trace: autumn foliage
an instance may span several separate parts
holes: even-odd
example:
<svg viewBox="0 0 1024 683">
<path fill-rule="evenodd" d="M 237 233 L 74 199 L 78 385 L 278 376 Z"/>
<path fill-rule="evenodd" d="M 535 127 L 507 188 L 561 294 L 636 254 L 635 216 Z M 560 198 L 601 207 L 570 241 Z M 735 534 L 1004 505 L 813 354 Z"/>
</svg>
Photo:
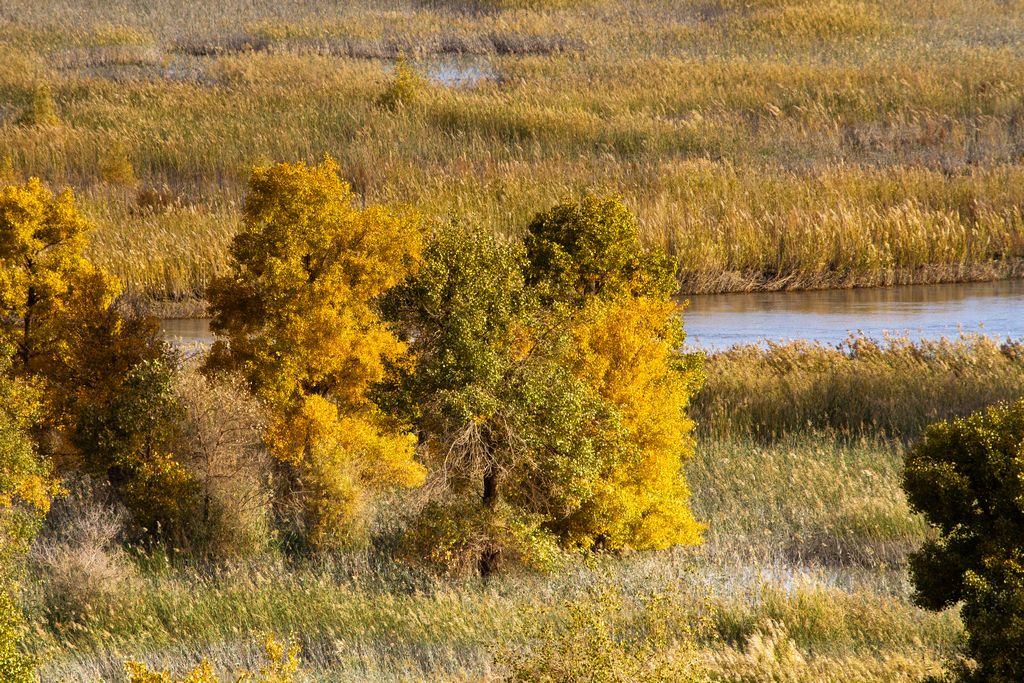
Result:
<svg viewBox="0 0 1024 683">
<path fill-rule="evenodd" d="M 36 531 L 59 488 L 48 462 L 39 455 L 28 433 L 40 417 L 39 394 L 35 387 L 22 379 L 12 379 L 0 373 L 0 680 L 22 683 L 34 680 L 32 661 L 19 650 L 18 645 L 23 629 L 19 606 L 23 558 Z M 10 370 L 10 360 L 3 357 L 1 370 Z"/>
<path fill-rule="evenodd" d="M 7 349 L 0 378 L 0 529 L 0 630 L 8 644 L 19 638 L 18 563 L 58 488 L 54 474 L 101 480 L 124 517 L 121 531 L 140 548 L 224 560 L 265 552 L 324 553 L 367 539 L 382 495 L 427 484 L 388 517 L 401 535 L 398 552 L 452 573 L 479 572 L 484 578 L 503 567 L 549 568 L 576 552 L 657 549 L 700 542 L 702 527 L 690 512 L 683 467 L 695 447 L 688 402 L 703 380 L 701 358 L 680 352 L 684 338 L 671 258 L 640 246 L 637 221 L 619 200 L 589 197 L 537 214 L 523 241 L 501 239 L 482 226 L 455 223 L 428 230 L 416 212 L 361 205 L 329 157 L 317 165 L 279 163 L 254 169 L 227 273 L 213 281 L 207 292 L 216 340 L 197 371 L 160 340 L 156 323 L 124 312 L 119 283 L 84 255 L 91 224 L 79 211 L 70 190 L 55 195 L 37 179 L 0 189 L 0 344 Z M 0 650 L 0 672 L 15 682 L 32 676 L 31 662 L 12 644 Z M 291 680 L 297 655 L 276 646 L 263 680 Z M 171 681 L 168 675 L 130 662 L 127 675 L 139 681 Z M 203 663 L 184 680 L 216 680 L 211 666 Z"/>
<path fill-rule="evenodd" d="M 56 196 L 34 177 L 23 185 L 13 185 L 0 189 L 0 330 L 4 341 L 15 349 L 14 371 L 22 375 L 40 377 L 49 410 L 48 418 L 56 425 L 68 425 L 70 405 L 82 389 L 77 381 L 86 372 L 84 356 L 120 289 L 118 282 L 85 259 L 86 237 L 92 226 L 78 212 L 72 193 L 68 189 Z"/>
<path fill-rule="evenodd" d="M 637 220 L 618 199 L 587 197 L 580 202 L 563 204 L 537 216 L 530 225 L 526 241 L 529 264 L 528 280 L 535 285 L 546 308 L 540 316 L 550 324 L 563 325 L 572 331 L 564 362 L 585 385 L 609 417 L 599 441 L 600 464 L 587 499 L 555 525 L 566 543 L 589 548 L 624 549 L 657 549 L 699 542 L 701 528 L 688 509 L 689 494 L 681 466 L 694 454 L 693 424 L 686 414 L 690 399 L 703 382 L 702 357 L 681 352 L 685 338 L 680 307 L 671 297 L 677 290 L 674 263 L 665 252 L 641 248 Z"/>
<path fill-rule="evenodd" d="M 293 528 L 316 547 L 342 542 L 356 528 L 370 495 L 377 490 L 419 484 L 423 478 L 423 467 L 414 460 L 415 437 L 387 419 L 366 396 L 368 388 L 383 377 L 385 361 L 400 357 L 405 348 L 375 312 L 374 300 L 407 275 L 417 263 L 422 239 L 417 216 L 375 207 L 360 210 L 348 185 L 338 177 L 336 164 L 329 159 L 318 165 L 278 164 L 255 170 L 246 202 L 244 225 L 231 246 L 230 273 L 212 283 L 208 294 L 217 340 L 208 358 L 209 371 L 241 371 L 254 393 L 272 409 L 266 440 L 281 472 L 279 511 L 293 520 Z"/>
<path fill-rule="evenodd" d="M 679 352 L 684 338 L 668 257 L 641 249 L 635 220 L 619 201 L 588 198 L 578 204 L 565 204 L 535 218 L 524 246 L 504 242 L 482 230 L 457 225 L 440 230 L 425 251 L 423 267 L 387 295 L 384 309 L 410 342 L 410 358 L 394 364 L 378 395 L 394 414 L 408 421 L 421 436 L 420 456 L 428 466 L 435 495 L 418 519 L 413 536 L 420 553 L 451 568 L 469 568 L 475 559 L 482 575 L 490 574 L 502 559 L 542 565 L 551 561 L 556 549 L 644 549 L 699 542 L 701 526 L 691 516 L 682 465 L 693 453 L 692 423 L 686 415 L 689 398 L 702 382 L 700 359 Z"/>
</svg>

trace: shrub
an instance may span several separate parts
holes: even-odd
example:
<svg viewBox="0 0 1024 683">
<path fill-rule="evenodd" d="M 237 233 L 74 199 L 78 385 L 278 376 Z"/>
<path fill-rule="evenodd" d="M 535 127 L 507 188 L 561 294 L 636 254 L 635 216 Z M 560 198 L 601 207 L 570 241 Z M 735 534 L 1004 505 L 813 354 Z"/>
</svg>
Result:
<svg viewBox="0 0 1024 683">
<path fill-rule="evenodd" d="M 640 244 L 638 220 L 619 199 L 588 196 L 579 201 L 560 204 L 534 217 L 529 226 L 525 240 L 528 260 L 528 283 L 537 288 L 545 302 L 561 300 L 579 305 L 594 296 L 613 298 L 623 295 L 670 295 L 679 288 L 675 279 L 676 263 L 661 249 L 645 250 Z"/>
<path fill-rule="evenodd" d="M 7 590 L 2 590 L 0 594 L 0 678 L 10 683 L 34 683 L 37 679 L 34 673 L 35 662 L 33 658 L 26 655 L 19 647 L 19 643 L 24 635 L 25 627 L 21 610 Z"/>
<path fill-rule="evenodd" d="M 920 442 L 907 454 L 903 484 L 912 507 L 922 513 L 938 534 L 909 560 L 917 604 L 937 611 L 962 602 L 961 615 L 967 635 L 966 652 L 976 661 L 976 669 L 960 671 L 960 680 L 1005 683 L 1024 679 L 1024 628 L 1020 616 L 1024 610 L 1024 511 L 1024 398 L 1016 403 L 996 406 L 964 418 L 940 423 L 929 428 Z"/>
<path fill-rule="evenodd" d="M 265 550 L 270 539 L 271 468 L 268 454 L 262 440 L 265 418 L 263 407 L 247 390 L 242 379 L 231 374 L 208 379 L 191 363 L 173 377 L 172 389 L 183 409 L 183 421 L 176 456 L 188 472 L 197 488 L 194 532 L 191 543 L 195 551 L 214 558 L 225 559 L 249 556 Z"/>
<path fill-rule="evenodd" d="M 266 662 L 255 672 L 244 670 L 236 673 L 230 678 L 237 683 L 297 683 L 300 666 L 299 658 L 300 650 L 298 645 L 283 643 L 268 635 L 264 644 Z M 211 665 L 205 660 L 182 678 L 176 680 L 168 672 L 152 672 L 143 662 L 129 661 L 124 664 L 129 683 L 220 683 L 221 679 L 217 677 Z"/>
<path fill-rule="evenodd" d="M 88 404 L 80 417 L 74 437 L 75 444 L 83 454 L 87 472 L 109 478 L 115 494 L 130 511 L 135 533 L 141 537 L 168 542 L 174 548 L 184 548 L 194 531 L 197 488 L 196 483 L 177 455 L 184 410 L 173 391 L 172 380 L 175 369 L 167 360 L 142 361 L 128 372 L 118 392 L 105 401 Z"/>
<path fill-rule="evenodd" d="M 118 143 L 108 148 L 101 157 L 99 166 L 100 176 L 105 183 L 122 186 L 133 186 L 137 184 L 138 180 L 127 150 L 123 144 Z"/>
<path fill-rule="evenodd" d="M 379 99 L 379 105 L 392 110 L 400 109 L 415 104 L 426 84 L 425 80 L 409 62 L 403 54 L 396 59 L 393 75 L 391 80 L 384 92 Z"/>
<path fill-rule="evenodd" d="M 58 630 L 74 625 L 87 623 L 91 614 L 114 609 L 121 596 L 128 593 L 134 569 L 120 547 L 123 534 L 124 512 L 104 500 L 104 487 L 84 480 L 68 496 L 57 503 L 48 515 L 46 529 L 33 547 L 31 558 L 39 584 L 43 610 L 47 618 Z"/>
<path fill-rule="evenodd" d="M 152 216 L 166 213 L 173 209 L 182 207 L 184 202 L 182 197 L 165 184 L 160 186 L 144 186 L 137 189 L 135 200 L 136 212 L 143 215 Z"/>
<path fill-rule="evenodd" d="M 575 601 L 567 600 L 562 603 L 563 616 L 550 609 L 541 609 L 528 616 L 523 640 L 507 644 L 497 652 L 497 661 L 508 673 L 505 680 L 516 683 L 695 683 L 706 679 L 694 641 L 693 629 L 679 623 L 670 596 L 655 594 L 639 601 L 639 605 L 630 605 L 622 594 L 607 589 Z"/>
</svg>

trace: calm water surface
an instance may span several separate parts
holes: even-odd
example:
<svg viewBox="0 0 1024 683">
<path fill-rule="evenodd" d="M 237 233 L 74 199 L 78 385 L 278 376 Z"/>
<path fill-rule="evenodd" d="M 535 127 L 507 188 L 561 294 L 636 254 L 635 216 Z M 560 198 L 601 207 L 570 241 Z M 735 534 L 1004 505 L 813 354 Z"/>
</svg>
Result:
<svg viewBox="0 0 1024 683">
<path fill-rule="evenodd" d="M 802 339 L 831 344 L 839 343 L 853 333 L 862 333 L 875 338 L 888 334 L 906 335 L 916 339 L 955 336 L 961 332 L 979 332 L 998 337 L 1024 338 L 1024 279 L 996 282 L 817 291 L 710 295 L 691 296 L 685 319 L 689 346 L 718 351 L 736 344 Z"/>
<path fill-rule="evenodd" d="M 1024 279 L 998 282 L 824 291 L 709 295 L 692 296 L 685 317 L 689 346 L 711 350 L 721 350 L 733 345 L 783 340 L 805 339 L 835 345 L 857 331 L 878 339 L 887 334 L 907 335 L 918 339 L 956 336 L 960 332 L 980 332 L 999 337 L 1024 338 Z M 175 319 L 161 321 L 167 339 L 179 345 L 212 343 L 208 319 Z"/>
</svg>

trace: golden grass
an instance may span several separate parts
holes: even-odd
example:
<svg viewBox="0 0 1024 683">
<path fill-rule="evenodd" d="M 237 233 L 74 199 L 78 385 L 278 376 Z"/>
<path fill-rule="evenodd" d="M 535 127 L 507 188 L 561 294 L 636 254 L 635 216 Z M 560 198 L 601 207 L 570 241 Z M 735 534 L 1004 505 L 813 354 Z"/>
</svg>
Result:
<svg viewBox="0 0 1024 683">
<path fill-rule="evenodd" d="M 693 414 L 705 436 L 752 435 L 761 438 L 775 438 L 809 429 L 826 430 L 849 436 L 883 434 L 906 440 L 914 438 L 929 424 L 947 418 L 969 414 L 995 402 L 1014 400 L 1024 395 L 1024 350 L 1020 343 L 1004 343 L 978 334 L 959 338 L 916 342 L 894 337 L 881 342 L 855 336 L 837 348 L 806 342 L 739 347 L 711 356 L 707 364 L 708 382 L 694 400 Z"/>
<path fill-rule="evenodd" d="M 236 221 L 249 169 L 255 162 L 335 156 L 366 201 L 413 202 L 441 218 L 458 215 L 515 234 L 533 213 L 566 196 L 591 190 L 621 193 L 641 218 L 648 241 L 671 247 L 680 258 L 686 291 L 848 286 L 1019 276 L 1024 258 L 1021 189 L 1024 176 L 1024 49 L 1017 38 L 1024 27 L 1019 1 L 742 0 L 525 2 L 389 2 L 370 0 L 340 5 L 226 2 L 195 12 L 176 0 L 150 12 L 133 0 L 86 6 L 58 0 L 12 0 L 0 33 L 0 158 L 10 157 L 15 172 L 82 188 L 101 223 L 93 254 L 125 279 L 131 292 L 162 298 L 195 295 L 224 264 L 225 230 Z M 378 104 L 392 82 L 392 60 L 403 51 L 428 79 L 412 105 L 396 110 Z M 134 193 L 166 187 L 186 214 L 155 218 L 138 208 Z M 44 126 L 19 124 L 43 83 L 52 90 L 58 123 Z M 479 68 L 479 82 L 448 86 L 436 79 L 437 69 Z"/>
</svg>

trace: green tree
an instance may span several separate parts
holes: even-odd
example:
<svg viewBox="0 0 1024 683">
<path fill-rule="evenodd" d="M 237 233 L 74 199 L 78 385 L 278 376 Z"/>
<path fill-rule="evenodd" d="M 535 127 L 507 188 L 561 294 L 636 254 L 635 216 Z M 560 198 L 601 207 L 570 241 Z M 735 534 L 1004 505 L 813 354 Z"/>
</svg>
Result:
<svg viewBox="0 0 1024 683">
<path fill-rule="evenodd" d="M 411 361 L 395 365 L 380 390 L 380 403 L 410 422 L 419 434 L 421 456 L 431 469 L 432 489 L 444 491 L 447 498 L 428 507 L 413 537 L 428 554 L 450 565 L 468 567 L 467 557 L 477 557 L 481 575 L 491 574 L 499 559 L 547 560 L 555 548 L 660 548 L 699 541 L 701 528 L 690 512 L 682 465 L 693 452 L 692 424 L 686 414 L 689 398 L 702 379 L 699 360 L 679 353 L 683 337 L 677 308 L 669 298 L 664 257 L 640 250 L 635 221 L 617 205 L 590 199 L 582 208 L 558 207 L 551 213 L 568 232 L 576 215 L 593 227 L 589 241 L 576 237 L 568 246 L 557 241 L 556 219 L 542 214 L 532 225 L 526 249 L 475 229 L 454 225 L 439 232 L 425 250 L 423 267 L 388 295 L 384 308 L 411 342 Z M 575 263 L 580 253 L 589 255 L 590 264 Z M 600 254 L 608 255 L 615 267 L 603 266 Z"/>
<path fill-rule="evenodd" d="M 961 602 L 961 615 L 967 635 L 966 650 L 977 666 L 960 672 L 960 680 L 1002 683 L 1024 680 L 1024 480 L 1024 399 L 1014 404 L 995 406 L 981 413 L 931 426 L 917 445 L 906 456 L 903 486 L 914 509 L 922 513 L 938 534 L 909 559 L 917 604 L 928 609 L 941 610 Z"/>
<path fill-rule="evenodd" d="M 420 438 L 420 456 L 430 469 L 430 490 L 441 491 L 421 517 L 412 537 L 416 547 L 432 559 L 458 571 L 474 567 L 486 578 L 501 561 L 518 560 L 539 566 L 550 562 L 559 540 L 548 527 L 575 509 L 589 494 L 592 476 L 598 470 L 595 425 L 603 421 L 602 406 L 561 364 L 558 350 L 570 339 L 563 330 L 531 328 L 533 308 L 523 277 L 525 263 L 522 247 L 499 240 L 487 231 L 456 225 L 440 230 L 425 250 L 423 267 L 387 295 L 384 308 L 410 341 L 411 361 L 392 364 L 387 380 L 378 388 L 378 402 L 413 425 Z"/>
<path fill-rule="evenodd" d="M 278 511 L 293 518 L 298 534 L 317 547 L 344 541 L 356 527 L 365 501 L 375 490 L 420 484 L 424 469 L 414 461 L 415 438 L 388 420 L 367 397 L 367 389 L 383 376 L 385 360 L 399 358 L 406 348 L 379 318 L 374 301 L 415 267 L 421 248 L 420 220 L 414 213 L 398 214 L 382 207 L 356 208 L 350 187 L 338 177 L 336 163 L 329 159 L 318 165 L 280 164 L 255 169 L 250 181 L 242 230 L 235 238 L 230 249 L 230 272 L 212 283 L 208 293 L 216 338 L 206 366 L 210 371 L 237 370 L 244 376 L 252 391 L 268 404 L 271 414 L 266 440 L 278 464 L 283 484 L 278 499 Z"/>
<path fill-rule="evenodd" d="M 163 360 L 142 361 L 128 371 L 117 393 L 100 402 L 92 402 L 85 406 L 72 437 L 82 453 L 84 469 L 91 473 L 106 476 L 114 490 L 131 513 L 132 519 L 142 536 L 170 543 L 172 549 L 187 547 L 196 507 L 196 484 L 178 456 L 185 411 L 172 389 L 174 367 Z"/>
<path fill-rule="evenodd" d="M 663 250 L 644 250 L 640 242 L 638 221 L 618 197 L 602 198 L 587 195 L 579 203 L 567 202 L 539 214 L 530 223 L 525 240 L 529 260 L 528 283 L 536 289 L 546 304 L 561 302 L 582 307 L 593 296 L 612 298 L 624 295 L 664 297 L 674 295 L 678 289 L 675 263 Z"/>
</svg>

